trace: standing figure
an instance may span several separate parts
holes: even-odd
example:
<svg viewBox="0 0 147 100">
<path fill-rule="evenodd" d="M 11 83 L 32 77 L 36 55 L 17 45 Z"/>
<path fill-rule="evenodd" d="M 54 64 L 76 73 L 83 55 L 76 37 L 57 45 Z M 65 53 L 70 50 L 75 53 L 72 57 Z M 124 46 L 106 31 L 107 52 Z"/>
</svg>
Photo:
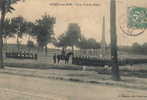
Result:
<svg viewBox="0 0 147 100">
<path fill-rule="evenodd" d="M 66 52 L 64 48 L 63 48 L 61 52 L 62 58 L 63 60 L 65 58 L 66 54 Z"/>
<path fill-rule="evenodd" d="M 34 54 L 35 58 L 36 61 L 38 58 L 38 56 L 35 52 L 35 56 Z"/>
<path fill-rule="evenodd" d="M 53 57 L 54 64 L 56 64 L 56 61 L 57 57 L 56 52 Z"/>
</svg>

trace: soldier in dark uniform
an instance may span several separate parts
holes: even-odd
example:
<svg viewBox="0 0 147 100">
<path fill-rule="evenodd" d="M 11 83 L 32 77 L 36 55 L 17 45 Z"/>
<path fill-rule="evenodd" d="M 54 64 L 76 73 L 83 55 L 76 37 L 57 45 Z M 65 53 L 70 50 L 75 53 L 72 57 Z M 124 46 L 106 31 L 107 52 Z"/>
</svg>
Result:
<svg viewBox="0 0 147 100">
<path fill-rule="evenodd" d="M 53 57 L 54 64 L 56 64 L 56 61 L 57 57 L 56 52 Z"/>
<path fill-rule="evenodd" d="M 38 56 L 35 52 L 35 56 L 34 54 L 35 58 L 36 61 L 38 58 Z"/>
<path fill-rule="evenodd" d="M 61 52 L 63 58 L 65 58 L 66 54 L 64 47 Z"/>
</svg>

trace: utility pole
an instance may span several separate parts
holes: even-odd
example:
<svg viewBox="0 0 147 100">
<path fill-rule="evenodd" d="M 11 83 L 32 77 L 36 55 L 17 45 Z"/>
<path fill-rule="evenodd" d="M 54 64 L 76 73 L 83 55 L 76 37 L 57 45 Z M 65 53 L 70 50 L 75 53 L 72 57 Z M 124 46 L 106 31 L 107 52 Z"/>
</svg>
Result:
<svg viewBox="0 0 147 100">
<path fill-rule="evenodd" d="M 116 28 L 117 30 L 116 26 L 117 28 L 116 23 L 116 0 L 111 0 L 110 3 L 110 28 L 111 42 L 111 58 L 112 64 L 111 62 L 112 68 L 112 79 L 116 81 L 119 81 L 120 79 L 119 69 L 118 62 L 117 48 L 118 50 L 117 45 L 117 39 Z"/>
<path fill-rule="evenodd" d="M 105 59 L 106 53 L 106 46 L 105 33 L 105 17 L 103 15 L 103 21 L 102 30 L 102 34 L 101 47 L 102 59 Z"/>
</svg>

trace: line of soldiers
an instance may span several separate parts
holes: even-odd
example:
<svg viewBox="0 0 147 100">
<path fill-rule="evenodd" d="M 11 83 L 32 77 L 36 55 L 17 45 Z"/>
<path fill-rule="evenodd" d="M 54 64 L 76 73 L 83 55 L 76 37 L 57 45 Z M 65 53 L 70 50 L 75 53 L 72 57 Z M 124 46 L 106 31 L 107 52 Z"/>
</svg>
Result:
<svg viewBox="0 0 147 100">
<path fill-rule="evenodd" d="M 5 53 L 6 57 L 6 58 L 10 58 L 21 59 L 33 59 L 37 60 L 38 59 L 38 55 L 35 53 L 21 52 L 7 52 Z"/>
<path fill-rule="evenodd" d="M 80 65 L 93 66 L 100 66 L 111 65 L 111 61 L 109 60 L 100 59 L 96 58 L 95 57 L 91 58 L 87 56 L 75 56 L 77 57 L 73 57 L 72 60 L 72 64 Z"/>
<path fill-rule="evenodd" d="M 106 65 L 111 66 L 112 63 L 110 59 L 101 59 L 84 56 L 76 56 L 78 57 L 73 57 L 72 60 L 72 64 L 80 65 L 93 66 L 105 66 Z M 147 59 L 138 59 L 140 58 L 136 59 L 130 58 L 131 59 L 126 59 L 118 60 L 118 65 L 129 65 L 138 64 L 142 64 L 147 63 Z"/>
</svg>

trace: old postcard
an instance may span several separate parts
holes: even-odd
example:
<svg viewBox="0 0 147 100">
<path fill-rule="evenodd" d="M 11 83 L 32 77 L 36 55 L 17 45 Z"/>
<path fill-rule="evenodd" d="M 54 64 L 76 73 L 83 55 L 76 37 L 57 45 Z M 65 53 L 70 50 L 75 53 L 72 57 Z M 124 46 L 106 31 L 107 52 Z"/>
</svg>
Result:
<svg viewBox="0 0 147 100">
<path fill-rule="evenodd" d="M 147 100 L 147 33 L 147 0 L 0 0 L 0 100 Z"/>
</svg>

